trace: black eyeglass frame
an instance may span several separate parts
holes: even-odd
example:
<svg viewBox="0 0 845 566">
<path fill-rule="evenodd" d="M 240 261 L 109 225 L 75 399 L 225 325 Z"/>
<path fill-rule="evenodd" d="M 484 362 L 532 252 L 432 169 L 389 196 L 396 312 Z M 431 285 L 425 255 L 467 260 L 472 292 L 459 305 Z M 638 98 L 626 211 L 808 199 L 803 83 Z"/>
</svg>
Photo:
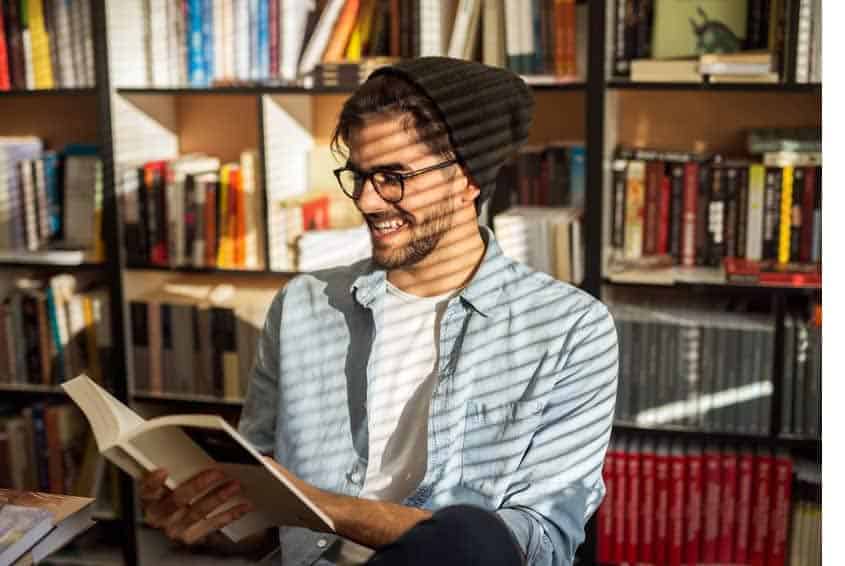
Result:
<svg viewBox="0 0 845 566">
<path fill-rule="evenodd" d="M 356 201 L 360 199 L 365 184 L 369 179 L 375 190 L 384 201 L 393 204 L 397 204 L 404 198 L 405 182 L 407 180 L 429 172 L 442 169 L 459 163 L 458 159 L 450 159 L 424 168 L 408 172 L 402 172 L 390 170 L 376 169 L 366 172 L 358 170 L 347 165 L 333 170 L 336 179 L 343 193 L 351 199 Z M 390 199 L 384 196 L 379 188 L 379 184 L 374 181 L 373 176 L 377 174 L 388 175 L 398 179 L 400 186 L 399 199 Z M 362 178 L 359 185 L 356 182 L 356 189 L 350 194 L 345 188 L 341 179 L 341 174 L 346 171 L 351 171 Z"/>
</svg>

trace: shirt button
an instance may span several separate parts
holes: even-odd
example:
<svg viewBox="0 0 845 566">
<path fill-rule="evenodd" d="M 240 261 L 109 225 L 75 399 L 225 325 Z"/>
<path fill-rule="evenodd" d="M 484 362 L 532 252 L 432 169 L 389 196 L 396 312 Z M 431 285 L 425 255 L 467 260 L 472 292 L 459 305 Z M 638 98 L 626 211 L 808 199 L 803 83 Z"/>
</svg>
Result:
<svg viewBox="0 0 845 566">
<path fill-rule="evenodd" d="M 323 549 L 321 548 L 325 548 L 327 546 L 328 542 L 326 539 L 319 539 L 317 542 L 317 547 Z"/>
<path fill-rule="evenodd" d="M 357 483 L 360 481 L 360 477 L 359 473 L 355 472 L 353 472 L 350 477 L 351 481 Z"/>
</svg>

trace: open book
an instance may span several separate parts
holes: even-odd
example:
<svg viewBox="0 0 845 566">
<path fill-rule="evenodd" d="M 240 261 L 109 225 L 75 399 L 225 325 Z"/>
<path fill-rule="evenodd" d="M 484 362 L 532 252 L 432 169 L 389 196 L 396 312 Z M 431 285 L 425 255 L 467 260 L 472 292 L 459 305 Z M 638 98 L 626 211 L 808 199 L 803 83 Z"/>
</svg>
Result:
<svg viewBox="0 0 845 566">
<path fill-rule="evenodd" d="M 41 562 L 94 524 L 92 515 L 94 499 L 46 493 L 0 489 L 0 565 L 14 564 L 18 566 Z"/>
<path fill-rule="evenodd" d="M 248 500 L 257 509 L 221 530 L 234 542 L 272 526 L 300 526 L 320 531 L 335 532 L 332 520 L 260 455 L 258 451 L 221 417 L 210 415 L 174 415 L 145 420 L 84 375 L 62 384 L 63 388 L 84 413 L 90 424 L 100 453 L 134 478 L 139 479 L 147 472 L 162 468 L 168 471 L 167 487 L 172 489 L 204 470 L 213 467 L 221 470 L 230 478 L 240 481 L 242 495 L 231 499 L 226 509 Z"/>
</svg>

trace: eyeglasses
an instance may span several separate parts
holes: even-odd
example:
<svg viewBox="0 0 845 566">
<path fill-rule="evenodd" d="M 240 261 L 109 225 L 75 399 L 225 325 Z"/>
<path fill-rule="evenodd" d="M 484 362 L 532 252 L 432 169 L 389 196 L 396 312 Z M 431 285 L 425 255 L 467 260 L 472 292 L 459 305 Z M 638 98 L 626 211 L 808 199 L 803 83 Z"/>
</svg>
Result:
<svg viewBox="0 0 845 566">
<path fill-rule="evenodd" d="M 376 170 L 365 172 L 357 170 L 348 166 L 336 169 L 333 171 L 340 187 L 347 196 L 354 200 L 358 200 L 361 196 L 365 184 L 369 180 L 382 199 L 389 203 L 395 204 L 401 201 L 404 196 L 405 181 L 414 177 L 436 170 L 443 169 L 457 163 L 457 159 L 451 159 L 425 168 L 405 173 L 386 170 Z"/>
</svg>

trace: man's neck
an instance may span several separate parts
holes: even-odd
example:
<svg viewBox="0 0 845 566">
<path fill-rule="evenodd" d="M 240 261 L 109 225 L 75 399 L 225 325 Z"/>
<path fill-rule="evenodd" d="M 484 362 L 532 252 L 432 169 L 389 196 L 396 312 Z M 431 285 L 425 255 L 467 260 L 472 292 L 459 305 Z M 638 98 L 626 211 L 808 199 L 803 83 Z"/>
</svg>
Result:
<svg viewBox="0 0 845 566">
<path fill-rule="evenodd" d="M 484 256 L 486 247 L 476 222 L 448 232 L 428 257 L 409 268 L 392 270 L 388 274 L 388 280 L 396 287 L 407 293 L 422 297 L 438 296 L 464 287 L 473 277 Z"/>
</svg>

